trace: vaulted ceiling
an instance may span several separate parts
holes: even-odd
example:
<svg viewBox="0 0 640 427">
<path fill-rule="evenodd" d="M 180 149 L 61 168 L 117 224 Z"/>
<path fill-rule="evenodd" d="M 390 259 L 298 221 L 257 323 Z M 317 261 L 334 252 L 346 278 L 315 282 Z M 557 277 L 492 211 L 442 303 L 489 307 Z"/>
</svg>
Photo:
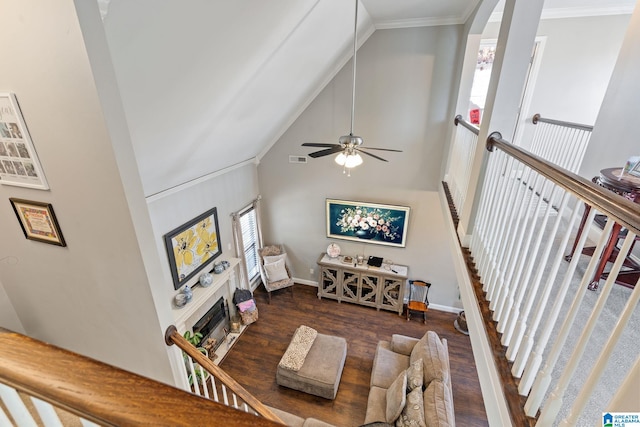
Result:
<svg viewBox="0 0 640 427">
<path fill-rule="evenodd" d="M 342 0 L 194 0 L 183 2 L 165 0 L 98 0 L 145 193 L 148 196 L 217 171 L 260 158 L 279 138 L 315 97 L 352 56 L 354 2 Z M 360 45 L 377 29 L 463 24 L 480 0 L 360 0 L 358 39 Z M 605 9 L 633 8 L 634 0 L 547 0 L 546 13 L 567 14 L 570 9 L 601 15 Z M 501 1 L 496 9 L 497 14 L 502 10 Z"/>
</svg>

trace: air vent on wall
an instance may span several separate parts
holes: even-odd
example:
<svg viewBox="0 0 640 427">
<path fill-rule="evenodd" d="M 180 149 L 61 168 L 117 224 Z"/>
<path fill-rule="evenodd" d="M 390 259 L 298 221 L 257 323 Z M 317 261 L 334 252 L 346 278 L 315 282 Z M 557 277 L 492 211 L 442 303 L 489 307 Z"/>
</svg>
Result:
<svg viewBox="0 0 640 427">
<path fill-rule="evenodd" d="M 289 163 L 297 163 L 306 164 L 308 159 L 307 156 L 300 156 L 290 155 L 289 158 Z"/>
</svg>

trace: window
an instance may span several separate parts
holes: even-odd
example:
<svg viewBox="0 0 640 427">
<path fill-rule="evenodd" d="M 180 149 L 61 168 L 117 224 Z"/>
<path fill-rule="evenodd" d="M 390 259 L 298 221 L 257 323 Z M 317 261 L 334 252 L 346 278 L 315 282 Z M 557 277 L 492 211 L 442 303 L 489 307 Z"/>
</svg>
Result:
<svg viewBox="0 0 640 427">
<path fill-rule="evenodd" d="M 253 205 L 240 212 L 240 222 L 242 237 L 242 243 L 248 275 L 248 279 L 250 283 L 254 280 L 259 273 L 258 260 L 258 236 L 256 212 Z"/>
</svg>

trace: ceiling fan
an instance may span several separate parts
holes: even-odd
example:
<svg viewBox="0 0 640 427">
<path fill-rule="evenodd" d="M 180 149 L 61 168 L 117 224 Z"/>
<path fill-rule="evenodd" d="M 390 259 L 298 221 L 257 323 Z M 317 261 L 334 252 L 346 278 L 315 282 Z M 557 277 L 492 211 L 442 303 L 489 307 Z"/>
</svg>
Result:
<svg viewBox="0 0 640 427">
<path fill-rule="evenodd" d="M 343 166 L 343 173 L 348 173 L 350 177 L 350 169 L 359 165 L 363 162 L 362 158 L 359 153 L 362 153 L 382 161 L 387 162 L 387 160 L 364 150 L 374 150 L 394 152 L 402 152 L 401 150 L 381 148 L 367 147 L 362 146 L 363 142 L 362 138 L 353 134 L 355 106 L 356 61 L 357 35 L 358 5 L 359 0 L 355 0 L 355 18 L 353 48 L 353 69 L 352 92 L 351 125 L 349 134 L 341 136 L 338 144 L 322 143 L 303 143 L 302 146 L 324 148 L 325 149 L 309 153 L 309 157 L 316 158 L 339 153 L 335 160 L 340 166 Z"/>
</svg>

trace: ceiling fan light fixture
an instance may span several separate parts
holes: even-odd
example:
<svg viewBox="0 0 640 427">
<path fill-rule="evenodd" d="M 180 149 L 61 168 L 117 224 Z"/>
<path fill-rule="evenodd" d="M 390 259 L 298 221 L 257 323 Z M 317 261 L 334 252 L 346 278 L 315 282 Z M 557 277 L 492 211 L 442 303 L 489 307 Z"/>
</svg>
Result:
<svg viewBox="0 0 640 427">
<path fill-rule="evenodd" d="M 336 163 L 341 166 L 345 166 L 346 160 L 347 160 L 347 156 L 343 153 L 345 152 L 341 152 L 336 156 L 335 161 Z"/>
<path fill-rule="evenodd" d="M 346 156 L 346 158 L 344 166 L 347 168 L 352 168 L 360 165 L 364 162 L 363 161 L 362 157 L 356 152 L 356 153 Z"/>
</svg>

